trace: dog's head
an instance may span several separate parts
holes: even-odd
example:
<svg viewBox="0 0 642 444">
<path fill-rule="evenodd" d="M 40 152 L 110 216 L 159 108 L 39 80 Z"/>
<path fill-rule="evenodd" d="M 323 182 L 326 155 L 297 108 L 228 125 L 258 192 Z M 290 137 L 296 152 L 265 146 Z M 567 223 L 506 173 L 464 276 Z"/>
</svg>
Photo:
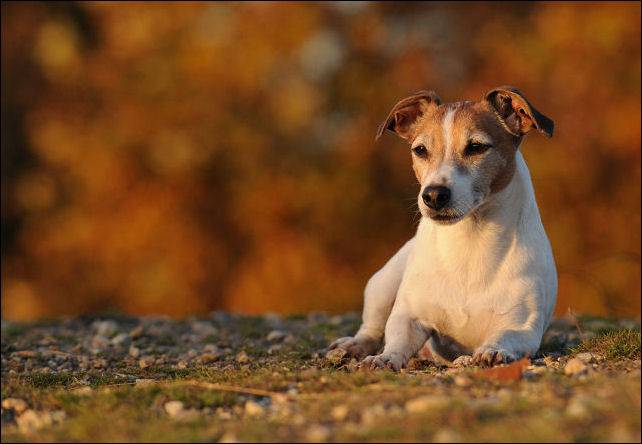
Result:
<svg viewBox="0 0 642 444">
<path fill-rule="evenodd" d="M 479 101 L 441 104 L 439 97 L 432 91 L 421 91 L 397 103 L 379 129 L 377 139 L 387 128 L 410 142 L 414 172 L 421 186 L 418 201 L 422 215 L 442 224 L 451 224 L 461 220 L 478 208 L 492 195 L 502 190 L 510 183 L 515 171 L 515 154 L 525 134 L 533 128 L 551 138 L 553 132 L 554 122 L 540 113 L 513 87 L 504 86 L 491 90 Z"/>
</svg>

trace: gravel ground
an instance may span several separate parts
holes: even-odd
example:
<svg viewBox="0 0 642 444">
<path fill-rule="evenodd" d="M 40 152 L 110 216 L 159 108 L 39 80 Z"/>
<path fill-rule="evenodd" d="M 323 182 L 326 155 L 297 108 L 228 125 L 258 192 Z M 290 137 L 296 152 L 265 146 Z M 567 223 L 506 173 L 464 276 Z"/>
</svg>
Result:
<svg viewBox="0 0 642 444">
<path fill-rule="evenodd" d="M 24 323 L 2 321 L 2 441 L 157 440 L 272 441 L 394 441 L 400 439 L 442 442 L 462 440 L 519 440 L 523 438 L 511 424 L 518 419 L 534 429 L 534 437 L 550 441 L 586 439 L 628 441 L 640 441 L 640 354 L 623 357 L 584 345 L 608 331 L 640 328 L 639 320 L 581 319 L 581 331 L 568 319 L 553 320 L 539 353 L 527 362 L 502 367 L 499 373 L 471 366 L 469 357 L 462 357 L 451 366 L 439 365 L 417 356 L 400 375 L 385 371 L 363 374 L 355 361 L 324 349 L 333 338 L 354 334 L 361 320 L 358 314 L 330 316 L 321 313 L 285 318 L 275 315 L 250 317 L 217 312 L 206 318 L 189 318 L 179 321 L 163 317 L 100 316 Z M 93 408 L 103 408 L 107 416 L 123 422 L 123 431 L 97 431 L 84 412 Z M 116 396 L 130 410 L 120 410 L 109 402 Z M 537 430 L 539 422 L 552 426 L 552 435 Z M 542 415 L 527 410 L 539 405 Z M 558 424 L 545 418 L 558 415 Z M 621 408 L 632 413 L 622 419 Z M 137 412 L 146 412 L 141 423 Z M 487 419 L 482 412 L 495 412 Z M 443 412 L 435 420 L 434 411 Z M 139 399 L 147 393 L 151 399 Z"/>
</svg>

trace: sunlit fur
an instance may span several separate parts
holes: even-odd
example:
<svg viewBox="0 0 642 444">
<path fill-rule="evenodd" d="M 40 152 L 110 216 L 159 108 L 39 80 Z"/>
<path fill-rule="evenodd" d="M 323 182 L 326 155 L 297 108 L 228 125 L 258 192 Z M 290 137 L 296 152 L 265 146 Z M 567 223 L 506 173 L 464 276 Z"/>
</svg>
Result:
<svg viewBox="0 0 642 444">
<path fill-rule="evenodd" d="M 431 107 L 407 137 L 412 147 L 423 144 L 430 154 L 423 159 L 413 154 L 413 168 L 420 184 L 418 202 L 422 216 L 416 234 L 369 281 L 366 287 L 362 326 L 356 336 L 338 339 L 331 347 L 339 347 L 358 357 L 369 355 L 361 364 L 369 368 L 387 367 L 398 370 L 426 344 L 437 360 L 451 361 L 463 354 L 472 355 L 477 362 L 492 364 L 511 361 L 536 352 L 553 313 L 557 292 L 556 269 L 550 245 L 541 221 L 528 168 L 519 150 L 522 138 L 507 133 L 499 119 L 484 102 L 462 102 Z M 454 217 L 449 221 L 432 220 L 430 209 L 422 202 L 421 190 L 430 185 L 443 185 L 451 188 L 452 202 L 445 210 Z M 471 138 L 494 147 L 477 156 L 464 156 L 465 145 Z M 385 347 L 379 350 L 385 336 Z"/>
</svg>

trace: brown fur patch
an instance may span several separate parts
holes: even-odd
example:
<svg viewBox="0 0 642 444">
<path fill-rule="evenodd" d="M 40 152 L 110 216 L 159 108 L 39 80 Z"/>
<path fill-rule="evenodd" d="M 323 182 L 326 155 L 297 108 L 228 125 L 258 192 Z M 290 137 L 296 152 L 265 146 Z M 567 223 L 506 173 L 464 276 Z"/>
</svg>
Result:
<svg viewBox="0 0 642 444">
<path fill-rule="evenodd" d="M 481 172 L 477 186 L 483 189 L 490 189 L 490 194 L 499 192 L 509 184 L 515 172 L 515 153 L 521 139 L 510 134 L 506 131 L 497 116 L 486 102 L 461 102 L 450 104 L 445 104 L 431 109 L 422 116 L 421 123 L 417 125 L 417 130 L 414 136 L 414 140 L 420 139 L 429 151 L 428 159 L 423 159 L 413 156 L 413 170 L 420 183 L 427 168 L 432 169 L 438 166 L 447 154 L 455 160 L 457 168 L 468 170 L 475 167 L 480 168 Z M 464 155 L 467 144 L 475 134 L 485 134 L 492 140 L 494 153 L 490 153 L 481 157 Z M 451 110 L 455 110 L 449 138 L 452 146 L 446 148 L 444 136 L 444 119 Z M 479 162 L 484 164 L 478 167 Z"/>
</svg>

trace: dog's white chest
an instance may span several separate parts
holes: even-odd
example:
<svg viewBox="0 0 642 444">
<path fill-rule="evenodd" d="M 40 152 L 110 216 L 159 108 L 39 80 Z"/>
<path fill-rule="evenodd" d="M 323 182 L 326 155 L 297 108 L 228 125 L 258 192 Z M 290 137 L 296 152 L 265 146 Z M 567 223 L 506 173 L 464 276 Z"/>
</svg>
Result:
<svg viewBox="0 0 642 444">
<path fill-rule="evenodd" d="M 428 321 L 440 332 L 453 338 L 465 345 L 473 347 L 483 340 L 484 332 L 496 329 L 498 325 L 524 321 L 528 310 L 520 308 L 524 303 L 522 285 L 529 279 L 521 273 L 523 258 L 516 239 L 494 229 L 492 224 L 479 232 L 470 231 L 464 224 L 452 227 L 434 227 L 426 223 L 419 227 L 414 251 L 409 258 L 399 294 L 417 319 Z"/>
</svg>

